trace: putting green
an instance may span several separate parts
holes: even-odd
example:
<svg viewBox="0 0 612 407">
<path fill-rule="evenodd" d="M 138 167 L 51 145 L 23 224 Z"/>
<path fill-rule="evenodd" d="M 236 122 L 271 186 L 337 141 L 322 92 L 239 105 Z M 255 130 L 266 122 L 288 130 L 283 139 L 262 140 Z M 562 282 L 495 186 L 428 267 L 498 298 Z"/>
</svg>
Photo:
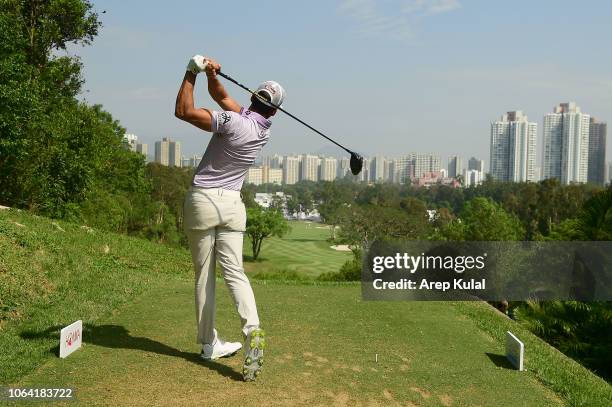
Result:
<svg viewBox="0 0 612 407">
<path fill-rule="evenodd" d="M 113 316 L 87 328 L 84 336 L 85 346 L 67 359 L 53 359 L 19 382 L 21 386 L 72 387 L 76 389 L 77 405 L 195 405 L 226 406 L 249 405 L 323 405 L 516 406 L 563 405 L 555 395 L 531 375 L 509 369 L 502 359 L 502 346 L 485 334 L 452 303 L 430 302 L 362 302 L 358 285 L 317 285 L 255 284 L 254 288 L 267 336 L 268 345 L 263 375 L 254 384 L 240 381 L 241 360 L 239 356 L 206 363 L 199 359 L 195 336 L 192 281 L 177 279 L 165 283 L 117 310 Z M 239 322 L 225 287 L 218 291 L 217 327 L 226 340 L 240 340 Z"/>
</svg>

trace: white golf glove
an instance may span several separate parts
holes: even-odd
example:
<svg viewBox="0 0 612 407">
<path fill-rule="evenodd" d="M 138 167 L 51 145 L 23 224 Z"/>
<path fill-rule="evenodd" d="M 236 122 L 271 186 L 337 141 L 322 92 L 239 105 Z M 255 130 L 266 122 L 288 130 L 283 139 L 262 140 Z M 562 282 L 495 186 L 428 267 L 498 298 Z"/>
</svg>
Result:
<svg viewBox="0 0 612 407">
<path fill-rule="evenodd" d="M 201 72 L 204 72 L 205 69 L 208 64 L 208 62 L 203 56 L 199 55 L 195 55 L 190 59 L 186 68 L 188 72 L 189 71 L 196 75 Z"/>
</svg>

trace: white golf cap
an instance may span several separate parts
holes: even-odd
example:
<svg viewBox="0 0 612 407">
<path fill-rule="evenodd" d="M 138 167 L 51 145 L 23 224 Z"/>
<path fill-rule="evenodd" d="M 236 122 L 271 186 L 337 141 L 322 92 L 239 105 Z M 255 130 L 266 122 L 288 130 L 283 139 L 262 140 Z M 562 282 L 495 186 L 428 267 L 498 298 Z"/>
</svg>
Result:
<svg viewBox="0 0 612 407">
<path fill-rule="evenodd" d="M 261 101 L 265 104 L 272 107 L 281 106 L 284 100 L 286 94 L 284 90 L 281 85 L 274 81 L 265 81 L 259 85 L 255 93 L 259 94 L 262 93 L 266 93 L 270 98 L 271 105 L 265 101 Z"/>
</svg>

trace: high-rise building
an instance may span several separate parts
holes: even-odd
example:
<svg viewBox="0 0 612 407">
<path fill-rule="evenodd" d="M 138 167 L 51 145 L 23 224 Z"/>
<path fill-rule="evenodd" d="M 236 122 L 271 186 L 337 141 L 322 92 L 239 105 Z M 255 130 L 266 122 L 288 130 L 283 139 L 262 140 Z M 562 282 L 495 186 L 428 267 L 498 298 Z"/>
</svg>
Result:
<svg viewBox="0 0 612 407">
<path fill-rule="evenodd" d="M 140 153 L 144 155 L 146 159 L 148 156 L 148 145 L 144 143 L 137 143 L 136 145 L 136 149 L 135 151 Z"/>
<path fill-rule="evenodd" d="M 340 179 L 344 179 L 347 175 L 351 174 L 350 167 L 350 159 L 346 157 L 342 157 L 342 158 L 338 160 L 337 171 L 337 178 Z"/>
<path fill-rule="evenodd" d="M 272 168 L 267 165 L 264 165 L 260 167 L 261 169 L 261 183 L 266 184 L 273 184 L 282 185 L 283 173 L 282 169 L 278 168 Z"/>
<path fill-rule="evenodd" d="M 457 155 L 449 157 L 448 162 L 448 172 L 447 177 L 450 178 L 456 178 L 463 173 L 463 161 L 461 157 Z"/>
<path fill-rule="evenodd" d="M 333 157 L 322 157 L 320 160 L 320 174 L 319 179 L 322 181 L 332 181 L 336 178 L 337 172 L 337 159 Z"/>
<path fill-rule="evenodd" d="M 181 146 L 180 142 L 171 140 L 170 138 L 163 138 L 162 141 L 157 141 L 155 144 L 155 162 L 168 166 L 173 167 L 181 167 Z"/>
<path fill-rule="evenodd" d="M 599 121 L 593 117 L 591 117 L 589 126 L 588 169 L 587 181 L 593 184 L 603 186 L 606 181 L 605 177 L 606 167 L 606 141 L 607 123 Z"/>
<path fill-rule="evenodd" d="M 367 182 L 371 181 L 370 173 L 371 163 L 370 165 L 370 160 L 367 158 L 363 158 L 363 163 L 362 170 L 356 177 L 357 181 L 363 182 Z"/>
<path fill-rule="evenodd" d="M 305 154 L 302 156 L 301 163 L 300 180 L 314 181 L 314 182 L 318 181 L 319 167 L 320 158 L 316 156 Z"/>
<path fill-rule="evenodd" d="M 476 157 L 471 157 L 468 162 L 468 170 L 475 170 L 484 173 L 484 160 L 477 159 Z"/>
<path fill-rule="evenodd" d="M 411 153 L 410 157 L 409 170 L 409 177 L 412 179 L 418 179 L 422 177 L 426 173 L 438 172 L 442 169 L 441 158 L 437 155 L 428 153 L 424 154 L 420 153 Z"/>
<path fill-rule="evenodd" d="M 558 178 L 562 184 L 579 183 L 587 183 L 588 173 L 589 136 L 590 115 L 582 113 L 579 107 L 573 102 L 559 104 L 554 108 L 554 112 L 544 115 L 543 179 Z"/>
<path fill-rule="evenodd" d="M 262 167 L 265 169 L 263 176 L 263 182 L 265 183 L 281 185 L 282 184 L 283 176 L 283 170 L 280 168 L 271 168 L 266 166 Z"/>
<path fill-rule="evenodd" d="M 384 178 L 384 182 L 393 182 L 392 178 L 393 170 L 393 160 L 390 160 L 386 159 L 385 162 L 383 180 Z"/>
<path fill-rule="evenodd" d="M 288 185 L 292 185 L 298 182 L 299 178 L 300 166 L 300 158 L 297 156 L 283 156 L 282 175 L 282 182 Z"/>
<path fill-rule="evenodd" d="M 503 115 L 500 120 L 491 123 L 490 148 L 490 172 L 495 180 L 509 182 L 535 181 L 536 152 L 537 123 L 529 122 L 527 116 L 520 111 L 512 111 Z"/>
<path fill-rule="evenodd" d="M 392 174 L 391 178 L 393 183 L 403 184 L 410 179 L 410 172 L 409 174 L 410 168 L 411 159 L 408 155 L 403 157 L 400 157 L 393 160 L 392 170 Z"/>
<path fill-rule="evenodd" d="M 247 171 L 245 178 L 244 183 L 247 184 L 261 185 L 263 182 L 263 171 L 262 167 L 250 167 Z"/>
<path fill-rule="evenodd" d="M 611 162 L 609 163 L 608 164 L 608 171 L 607 182 L 608 184 L 612 184 L 612 162 Z"/>
<path fill-rule="evenodd" d="M 371 161 L 370 176 L 370 181 L 378 183 L 385 182 L 388 176 L 389 175 L 385 176 L 386 160 L 384 156 L 378 155 L 373 157 Z"/>
<path fill-rule="evenodd" d="M 408 180 L 415 180 L 420 178 L 427 173 L 438 172 L 442 169 L 440 157 L 434 154 L 424 153 L 408 153 L 410 154 L 392 160 L 392 164 L 389 169 L 389 180 L 394 183 L 404 184 L 410 181 Z"/>
<path fill-rule="evenodd" d="M 274 169 L 278 169 L 282 167 L 283 159 L 283 157 L 277 154 L 272 155 L 274 156 L 267 156 L 263 158 L 263 160 L 262 164 L 265 166 L 269 166 L 269 167 Z"/>
<path fill-rule="evenodd" d="M 484 173 L 481 171 L 470 169 L 464 169 L 463 172 L 463 186 L 467 187 L 471 186 L 475 186 L 481 183 L 483 179 Z"/>
</svg>

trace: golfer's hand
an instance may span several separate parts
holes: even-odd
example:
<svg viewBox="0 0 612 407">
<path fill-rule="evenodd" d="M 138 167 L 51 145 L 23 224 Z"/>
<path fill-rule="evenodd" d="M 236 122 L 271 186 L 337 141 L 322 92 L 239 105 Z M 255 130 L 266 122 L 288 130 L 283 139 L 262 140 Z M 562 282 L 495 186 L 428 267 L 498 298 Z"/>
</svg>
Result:
<svg viewBox="0 0 612 407">
<path fill-rule="evenodd" d="M 207 63 L 207 62 L 206 58 L 200 55 L 195 55 L 190 59 L 186 68 L 186 70 L 191 72 L 196 75 L 201 72 L 202 72 L 206 69 Z"/>
<path fill-rule="evenodd" d="M 209 77 L 216 77 L 217 73 L 221 70 L 221 66 L 218 62 L 213 59 L 206 57 L 205 57 L 207 64 L 205 68 L 206 75 Z"/>
</svg>

